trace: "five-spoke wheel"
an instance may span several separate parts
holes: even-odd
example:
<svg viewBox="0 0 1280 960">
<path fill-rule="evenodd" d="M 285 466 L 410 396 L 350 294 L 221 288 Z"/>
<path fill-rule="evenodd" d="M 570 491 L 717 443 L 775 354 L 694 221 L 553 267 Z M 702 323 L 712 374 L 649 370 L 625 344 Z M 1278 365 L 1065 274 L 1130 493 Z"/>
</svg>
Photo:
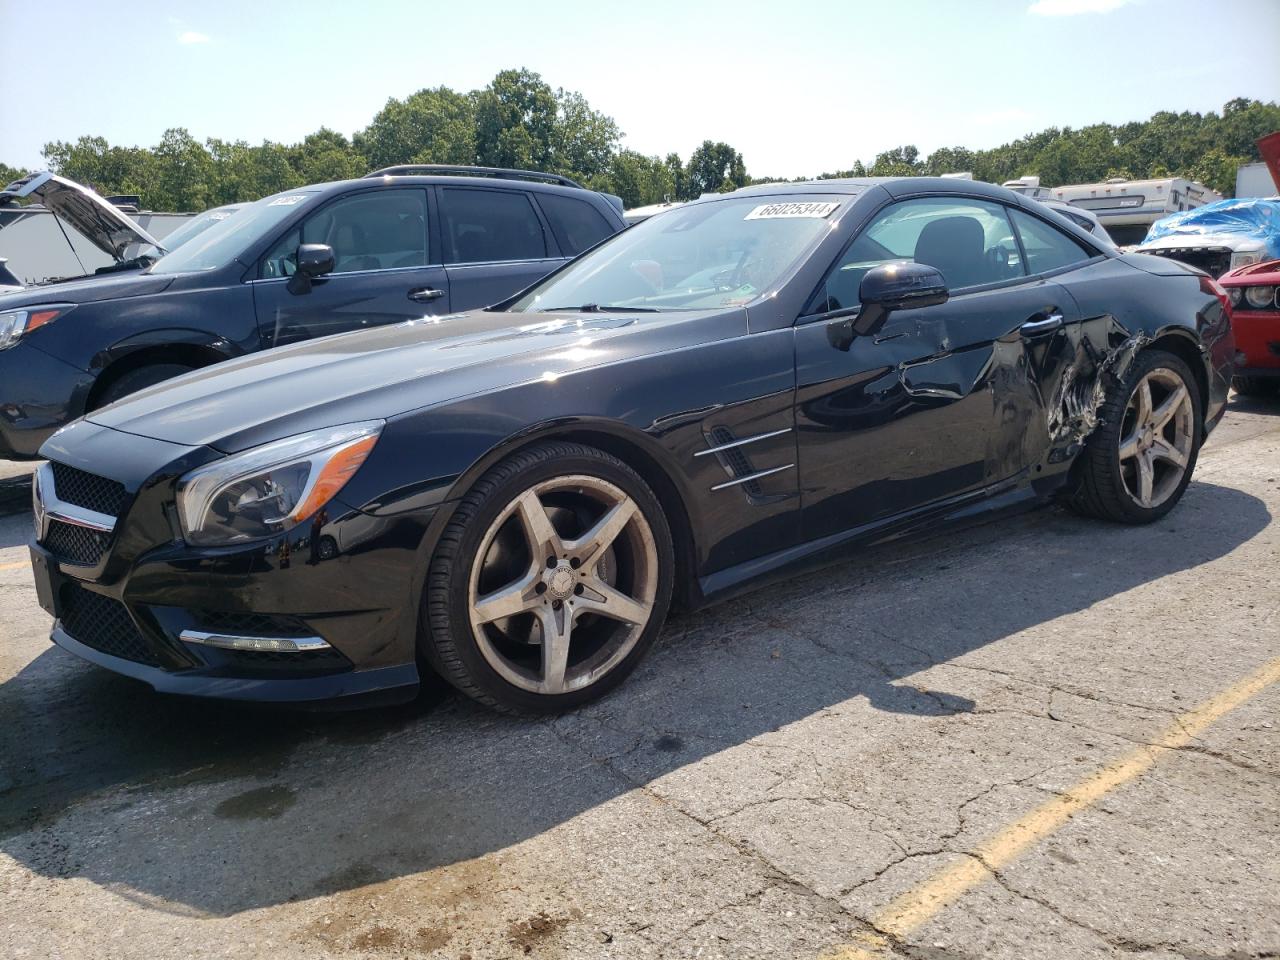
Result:
<svg viewBox="0 0 1280 960">
<path fill-rule="evenodd" d="M 1106 399 L 1098 413 L 1099 424 L 1073 467 L 1066 502 L 1084 514 L 1127 523 L 1150 523 L 1167 513 L 1181 497 L 1191 477 L 1203 434 L 1200 392 L 1196 378 L 1180 356 L 1157 348 L 1140 352 L 1121 379 L 1109 385 Z"/>
<path fill-rule="evenodd" d="M 494 468 L 464 499 L 444 536 L 429 577 L 427 657 L 456 687 L 496 707 L 526 712 L 552 711 L 599 696 L 631 670 L 659 630 L 670 599 L 673 561 L 670 535 L 661 506 L 644 481 L 622 462 L 592 447 L 554 442 L 523 451 Z"/>
<path fill-rule="evenodd" d="M 1125 489 L 1141 508 L 1150 509 L 1161 505 L 1178 489 L 1189 462 L 1195 437 L 1194 416 L 1191 394 L 1179 373 L 1164 367 L 1158 367 L 1143 375 L 1132 393 L 1125 412 L 1119 452 Z"/>
</svg>

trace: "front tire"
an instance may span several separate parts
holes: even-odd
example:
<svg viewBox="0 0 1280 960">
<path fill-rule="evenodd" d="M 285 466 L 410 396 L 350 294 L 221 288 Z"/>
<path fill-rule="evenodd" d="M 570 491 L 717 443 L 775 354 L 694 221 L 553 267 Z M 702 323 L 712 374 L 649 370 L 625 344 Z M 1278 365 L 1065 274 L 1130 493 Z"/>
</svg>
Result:
<svg viewBox="0 0 1280 960">
<path fill-rule="evenodd" d="M 465 694 L 503 712 L 538 714 L 560 712 L 604 695 L 633 671 L 660 631 L 670 604 L 674 570 L 673 541 L 660 503 L 642 478 L 622 461 L 600 450 L 576 443 L 549 442 L 521 451 L 491 469 L 462 500 L 446 528 L 429 569 L 421 630 L 422 651 L 435 670 Z"/>
<path fill-rule="evenodd" d="M 1067 504 L 1081 514 L 1128 524 L 1151 523 L 1167 514 L 1180 500 L 1192 476 L 1203 436 L 1199 390 L 1191 370 L 1181 358 L 1163 350 L 1150 350 L 1139 354 L 1121 381 L 1110 392 L 1099 412 L 1099 424 L 1073 468 L 1073 484 Z"/>
</svg>

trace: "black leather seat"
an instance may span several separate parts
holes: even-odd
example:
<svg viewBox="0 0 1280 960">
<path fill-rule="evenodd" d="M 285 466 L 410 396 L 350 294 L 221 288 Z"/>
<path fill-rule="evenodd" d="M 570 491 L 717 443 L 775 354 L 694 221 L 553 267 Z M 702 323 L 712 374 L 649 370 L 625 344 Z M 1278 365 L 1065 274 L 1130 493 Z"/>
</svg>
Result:
<svg viewBox="0 0 1280 960">
<path fill-rule="evenodd" d="M 982 224 L 974 217 L 958 215 L 939 218 L 928 223 L 921 232 L 915 247 L 914 258 L 916 262 L 933 266 L 942 272 L 949 288 L 967 287 L 995 280 L 986 258 L 985 233 Z"/>
</svg>

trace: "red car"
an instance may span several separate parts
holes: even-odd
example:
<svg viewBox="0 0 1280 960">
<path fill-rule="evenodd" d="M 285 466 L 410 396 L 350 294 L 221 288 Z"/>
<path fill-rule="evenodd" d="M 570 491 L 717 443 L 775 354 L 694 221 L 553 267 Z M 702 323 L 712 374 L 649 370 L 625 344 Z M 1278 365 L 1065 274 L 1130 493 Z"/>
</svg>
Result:
<svg viewBox="0 0 1280 960">
<path fill-rule="evenodd" d="M 1280 395 L 1280 259 L 1237 268 L 1223 275 L 1218 281 L 1228 292 L 1232 306 L 1232 326 L 1237 346 L 1237 364 L 1233 386 L 1238 393 L 1249 395 Z"/>
</svg>

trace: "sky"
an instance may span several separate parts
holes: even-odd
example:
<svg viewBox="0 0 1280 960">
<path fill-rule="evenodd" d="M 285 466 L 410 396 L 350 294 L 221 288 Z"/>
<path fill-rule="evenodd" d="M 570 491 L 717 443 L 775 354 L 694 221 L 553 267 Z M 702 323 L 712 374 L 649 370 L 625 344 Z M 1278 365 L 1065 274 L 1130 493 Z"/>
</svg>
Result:
<svg viewBox="0 0 1280 960">
<path fill-rule="evenodd" d="M 483 87 L 500 69 L 528 67 L 553 86 L 578 91 L 624 130 L 624 146 L 649 154 L 690 153 L 703 139 L 724 140 L 742 152 L 752 175 L 790 177 L 849 167 L 897 145 L 913 143 L 925 154 L 940 146 L 991 147 L 1044 128 L 1144 119 L 1159 110 L 1218 111 L 1232 97 L 1280 100 L 1280 0 L 811 0 L 799 3 L 643 0 L 628 3 L 509 0 L 450 2 L 287 0 L 116 3 L 0 0 L 0 22 L 51 26 L 9 34 L 0 61 L 0 163 L 39 169 L 43 144 L 97 134 L 118 145 L 155 145 L 165 128 L 183 126 L 200 139 L 294 142 L 323 125 L 349 135 L 364 127 L 388 99 L 443 84 L 463 91 Z"/>
</svg>

